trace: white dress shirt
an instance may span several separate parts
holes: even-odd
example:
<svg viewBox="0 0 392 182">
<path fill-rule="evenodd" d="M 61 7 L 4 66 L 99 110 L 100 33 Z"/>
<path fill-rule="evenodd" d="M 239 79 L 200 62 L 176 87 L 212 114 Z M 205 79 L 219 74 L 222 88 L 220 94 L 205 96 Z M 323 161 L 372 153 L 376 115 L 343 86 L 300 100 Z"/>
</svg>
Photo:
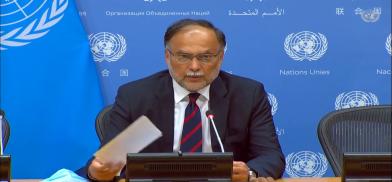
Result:
<svg viewBox="0 0 392 182">
<path fill-rule="evenodd" d="M 173 79 L 174 99 L 174 134 L 173 151 L 176 152 L 180 150 L 180 143 L 182 136 L 183 124 L 184 120 L 185 110 L 189 102 L 189 96 L 188 98 L 189 91 L 182 87 Z M 196 102 L 200 109 L 202 122 L 202 141 L 203 139 L 202 148 L 202 152 L 212 152 L 211 141 L 210 131 L 210 127 L 209 122 L 205 114 L 208 109 L 209 95 L 210 85 L 208 85 L 197 92 L 200 94 Z"/>
</svg>

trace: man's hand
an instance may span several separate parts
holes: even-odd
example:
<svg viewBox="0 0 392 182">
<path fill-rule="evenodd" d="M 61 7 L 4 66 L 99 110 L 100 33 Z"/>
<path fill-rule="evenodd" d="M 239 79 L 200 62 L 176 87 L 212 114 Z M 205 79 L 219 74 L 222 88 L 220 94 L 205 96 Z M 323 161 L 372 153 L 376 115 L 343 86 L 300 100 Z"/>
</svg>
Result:
<svg viewBox="0 0 392 182">
<path fill-rule="evenodd" d="M 118 174 L 116 173 L 120 172 L 124 165 L 125 164 L 120 163 L 116 164 L 105 164 L 99 161 L 99 159 L 95 158 L 91 163 L 88 169 L 88 176 L 93 179 L 95 180 L 102 181 L 106 181 L 113 180 L 113 178 Z"/>
<path fill-rule="evenodd" d="M 246 182 L 248 181 L 249 169 L 247 165 L 243 162 L 239 161 L 234 161 L 233 164 L 233 168 L 232 181 L 235 182 Z"/>
</svg>

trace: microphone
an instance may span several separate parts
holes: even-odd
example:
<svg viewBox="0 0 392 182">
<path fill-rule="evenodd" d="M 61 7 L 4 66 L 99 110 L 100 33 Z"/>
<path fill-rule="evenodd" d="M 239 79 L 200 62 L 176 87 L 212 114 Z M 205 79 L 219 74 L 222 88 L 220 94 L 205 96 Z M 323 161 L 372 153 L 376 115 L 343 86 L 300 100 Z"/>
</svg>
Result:
<svg viewBox="0 0 392 182">
<path fill-rule="evenodd" d="M 213 127 L 219 143 L 220 144 L 221 152 L 223 153 L 225 152 L 223 146 L 223 145 L 218 132 L 215 125 L 214 119 L 214 115 L 211 110 L 207 110 L 206 113 L 206 115 L 208 119 L 212 124 Z"/>
<path fill-rule="evenodd" d="M 2 128 L 3 122 L 3 118 L 5 115 L 4 111 L 0 109 L 0 155 L 3 155 L 3 137 Z"/>
</svg>

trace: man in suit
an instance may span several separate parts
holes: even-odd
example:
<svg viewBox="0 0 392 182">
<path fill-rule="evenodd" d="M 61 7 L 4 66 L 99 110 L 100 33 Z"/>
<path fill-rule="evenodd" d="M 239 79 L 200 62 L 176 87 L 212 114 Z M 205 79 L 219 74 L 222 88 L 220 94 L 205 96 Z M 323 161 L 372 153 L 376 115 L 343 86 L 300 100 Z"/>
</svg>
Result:
<svg viewBox="0 0 392 182">
<path fill-rule="evenodd" d="M 205 114 L 208 109 L 214 112 L 217 129 L 226 151 L 230 151 L 234 153 L 233 173 L 232 177 L 233 181 L 248 181 L 250 177 L 259 176 L 259 180 L 271 181 L 282 176 L 285 164 L 284 158 L 276 135 L 268 99 L 262 84 L 256 81 L 226 73 L 220 70 L 224 55 L 224 49 L 226 45 L 225 34 L 209 22 L 204 20 L 197 20 L 185 19 L 176 22 L 167 29 L 164 39 L 165 53 L 165 59 L 168 69 L 143 79 L 128 83 L 120 87 L 114 104 L 110 114 L 110 122 L 106 123 L 104 140 L 102 145 L 106 144 L 141 115 L 146 115 L 162 131 L 163 136 L 140 152 L 171 152 L 180 150 L 184 152 L 221 152 L 217 138 Z M 88 172 L 89 178 L 101 180 L 111 180 L 122 169 L 124 164 L 104 164 L 97 157 L 89 163 Z"/>
</svg>

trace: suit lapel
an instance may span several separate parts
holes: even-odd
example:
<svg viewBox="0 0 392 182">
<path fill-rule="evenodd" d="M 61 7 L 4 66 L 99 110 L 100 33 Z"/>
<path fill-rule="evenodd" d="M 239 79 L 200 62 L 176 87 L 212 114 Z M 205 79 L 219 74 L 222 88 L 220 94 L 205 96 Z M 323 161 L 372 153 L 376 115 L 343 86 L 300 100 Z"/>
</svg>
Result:
<svg viewBox="0 0 392 182">
<path fill-rule="evenodd" d="M 224 84 L 222 79 L 218 76 L 213 82 L 211 85 L 210 90 L 210 108 L 209 108 L 214 114 L 214 120 L 219 134 L 223 144 L 225 140 L 225 136 L 227 121 L 228 111 L 229 105 L 229 101 L 227 97 L 226 98 L 227 91 L 226 87 Z M 213 151 L 217 152 L 221 151 L 217 138 L 212 125 L 210 124 L 211 143 Z"/>
<path fill-rule="evenodd" d="M 159 89 L 155 91 L 157 99 L 157 108 L 155 108 L 160 110 L 160 114 L 158 116 L 157 126 L 162 132 L 162 137 L 159 142 L 158 146 L 160 150 L 158 151 L 168 152 L 172 152 L 173 150 L 174 125 L 174 93 L 172 84 L 172 80 L 169 74 L 169 72 L 161 77 L 162 81 L 159 82 Z"/>
</svg>

